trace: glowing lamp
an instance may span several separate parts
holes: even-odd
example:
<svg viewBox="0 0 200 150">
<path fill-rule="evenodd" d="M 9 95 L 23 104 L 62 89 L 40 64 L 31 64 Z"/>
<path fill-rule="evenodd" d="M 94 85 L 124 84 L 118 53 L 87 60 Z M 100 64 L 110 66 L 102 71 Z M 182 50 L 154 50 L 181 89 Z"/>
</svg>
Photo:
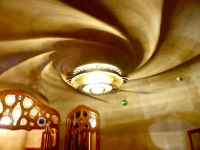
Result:
<svg viewBox="0 0 200 150">
<path fill-rule="evenodd" d="M 73 75 L 65 75 L 61 74 L 65 81 L 66 81 L 75 88 L 84 93 L 91 95 L 101 95 L 112 94 L 118 92 L 120 86 L 127 82 L 127 80 L 126 78 L 121 76 L 121 70 L 116 67 L 112 65 L 107 64 L 103 64 L 96 63 L 92 64 L 89 64 L 81 66 L 77 68 L 73 71 Z"/>
</svg>

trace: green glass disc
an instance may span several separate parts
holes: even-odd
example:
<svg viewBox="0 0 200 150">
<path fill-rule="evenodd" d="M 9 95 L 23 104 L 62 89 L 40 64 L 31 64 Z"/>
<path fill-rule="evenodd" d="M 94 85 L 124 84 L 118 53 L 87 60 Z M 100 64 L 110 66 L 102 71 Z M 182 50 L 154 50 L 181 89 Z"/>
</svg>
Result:
<svg viewBox="0 0 200 150">
<path fill-rule="evenodd" d="M 126 106 L 128 102 L 126 101 L 128 100 L 122 100 L 122 105 L 125 106 Z"/>
</svg>

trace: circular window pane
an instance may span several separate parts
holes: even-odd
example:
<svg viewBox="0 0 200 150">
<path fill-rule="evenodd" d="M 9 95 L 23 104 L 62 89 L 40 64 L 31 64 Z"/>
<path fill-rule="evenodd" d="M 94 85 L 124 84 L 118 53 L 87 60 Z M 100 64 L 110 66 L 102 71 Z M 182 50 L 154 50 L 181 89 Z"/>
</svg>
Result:
<svg viewBox="0 0 200 150">
<path fill-rule="evenodd" d="M 15 102 L 15 95 L 8 95 L 5 97 L 5 101 L 8 106 L 12 106 Z"/>
<path fill-rule="evenodd" d="M 39 117 L 38 122 L 37 120 L 37 124 L 40 126 L 42 126 L 46 125 L 46 119 L 43 117 Z"/>
<path fill-rule="evenodd" d="M 24 109 L 25 108 L 29 108 L 33 105 L 33 101 L 30 99 L 26 97 L 25 98 L 23 102 Z"/>
<path fill-rule="evenodd" d="M 25 126 L 23 125 L 27 125 L 27 119 L 26 118 L 22 118 L 20 122 L 20 125 Z"/>
</svg>

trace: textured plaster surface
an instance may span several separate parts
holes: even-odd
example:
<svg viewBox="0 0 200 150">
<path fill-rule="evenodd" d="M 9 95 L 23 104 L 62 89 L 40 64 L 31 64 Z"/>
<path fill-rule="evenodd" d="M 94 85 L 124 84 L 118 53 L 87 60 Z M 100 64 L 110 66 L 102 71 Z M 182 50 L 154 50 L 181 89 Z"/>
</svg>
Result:
<svg viewBox="0 0 200 150">
<path fill-rule="evenodd" d="M 189 130 L 195 129 L 200 127 L 200 26 L 200 4 L 199 0 L 179 0 L 175 1 L 171 0 L 143 0 L 139 1 L 135 0 L 95 0 L 87 0 L 83 2 L 76 0 L 33 0 L 20 1 L 12 0 L 1 0 L 0 7 L 0 89 L 19 89 L 24 90 L 39 97 L 41 101 L 55 109 L 59 112 L 61 117 L 60 144 L 60 150 L 63 150 L 65 135 L 66 117 L 77 105 L 85 105 L 99 111 L 101 118 L 101 150 L 163 150 L 186 150 L 190 149 L 188 138 L 186 133 Z M 68 73 L 78 66 L 84 64 L 93 62 L 105 62 L 115 65 L 121 69 L 123 73 L 129 77 L 129 82 L 121 87 L 121 92 L 114 95 L 104 96 L 96 98 L 84 95 L 71 87 L 61 79 L 60 73 Z M 13 146 L 20 150 L 27 144 L 37 143 L 38 137 L 33 133 L 32 138 L 25 139 L 26 134 L 23 130 L 15 133 L 0 134 L 1 141 L 9 141 L 9 145 L 3 142 L 0 143 L 0 150 L 14 150 Z M 123 98 L 129 102 L 127 106 L 120 105 Z M 182 81 L 177 81 L 177 77 L 181 77 Z"/>
</svg>

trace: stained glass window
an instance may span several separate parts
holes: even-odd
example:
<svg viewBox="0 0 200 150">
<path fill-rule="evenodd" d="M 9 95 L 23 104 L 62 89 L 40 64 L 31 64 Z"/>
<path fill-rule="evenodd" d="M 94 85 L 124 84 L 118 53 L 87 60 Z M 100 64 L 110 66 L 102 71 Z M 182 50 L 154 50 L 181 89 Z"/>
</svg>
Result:
<svg viewBox="0 0 200 150">
<path fill-rule="evenodd" d="M 0 91 L 0 127 L 9 129 L 13 130 L 22 129 L 28 130 L 37 129 L 44 129 L 47 123 L 51 124 L 51 127 L 53 127 L 58 130 L 58 126 L 60 119 L 58 112 L 51 108 L 41 103 L 38 99 L 26 92 L 18 90 L 6 90 L 4 91 Z"/>
<path fill-rule="evenodd" d="M 99 113 L 96 111 L 83 105 L 80 105 L 71 112 L 67 117 L 67 123 L 66 142 L 65 149 L 68 150 L 87 149 L 95 150 L 99 150 L 100 148 L 100 138 L 99 140 L 100 132 L 100 122 Z"/>
<path fill-rule="evenodd" d="M 35 97 L 26 92 L 18 90 L 7 90 L 3 91 L 0 91 L 0 129 L 4 129 L 17 130 L 22 129 L 26 130 L 39 129 L 43 129 L 42 138 L 43 136 L 41 143 L 43 143 L 41 147 L 41 149 L 51 148 L 51 150 L 57 150 L 58 148 L 58 144 L 56 144 L 56 142 L 58 138 L 58 131 L 60 119 L 60 117 L 57 111 L 47 106 L 42 103 Z M 47 125 L 49 129 L 48 133 L 46 129 Z M 46 145 L 44 144 L 49 143 Z"/>
</svg>

